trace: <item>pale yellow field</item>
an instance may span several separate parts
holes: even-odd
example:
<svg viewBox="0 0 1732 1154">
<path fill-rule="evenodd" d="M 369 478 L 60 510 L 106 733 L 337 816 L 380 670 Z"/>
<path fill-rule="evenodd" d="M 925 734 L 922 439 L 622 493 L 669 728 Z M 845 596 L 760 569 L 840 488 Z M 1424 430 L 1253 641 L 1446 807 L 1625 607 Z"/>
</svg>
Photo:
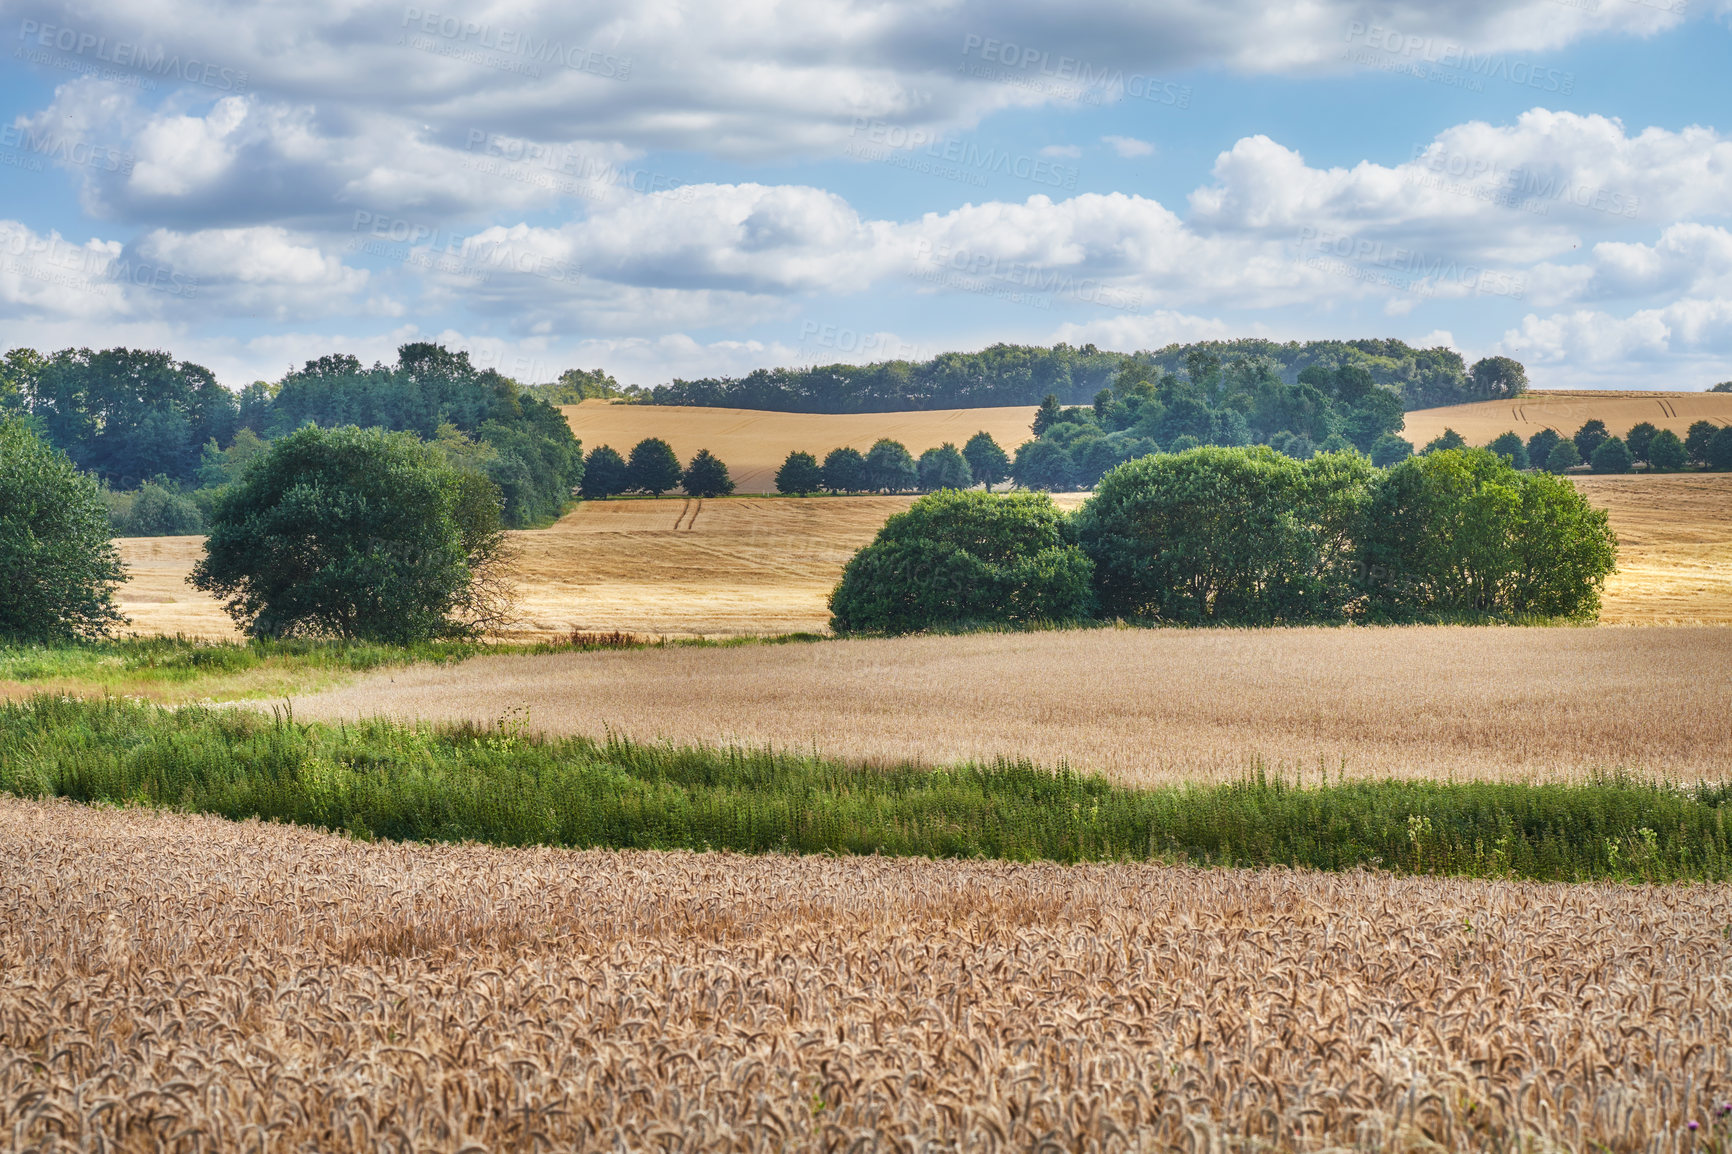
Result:
<svg viewBox="0 0 1732 1154">
<path fill-rule="evenodd" d="M 741 636 L 827 629 L 826 599 L 848 558 L 871 539 L 886 517 L 911 503 L 908 497 L 737 498 L 699 502 L 680 498 L 586 503 L 548 530 L 512 534 L 521 555 L 522 622 L 510 635 L 520 638 L 550 637 L 574 630 L 623 630 L 654 636 Z M 1601 621 L 1612 624 L 1732 623 L 1732 474 L 1579 477 L 1577 483 L 1595 504 L 1609 508 L 1621 543 L 1623 569 L 1609 581 Z M 202 549 L 202 537 L 122 539 L 119 548 L 133 575 L 119 597 L 137 632 L 223 637 L 235 635 L 219 604 L 184 584 Z M 1060 505 L 1074 509 L 1087 495 L 1059 495 Z"/>
<path fill-rule="evenodd" d="M 369 1152 L 375 1151 L 1206 1150 L 1709 1150 L 1727 1131 L 1717 1112 L 1731 1071 L 1732 1008 L 1725 991 L 1729 886 L 1545 885 L 1430 877 L 850 858 L 584 852 L 363 843 L 297 828 L 159 813 L 0 801 L 0 1129 L 10 1150 Z"/>
<path fill-rule="evenodd" d="M 1515 431 L 1525 440 L 1544 428 L 1551 428 L 1565 436 L 1573 435 L 1588 419 L 1602 419 L 1612 434 L 1621 437 L 1633 426 L 1644 421 L 1683 437 L 1691 423 L 1705 419 L 1722 426 L 1732 424 L 1732 393 L 1584 390 L 1535 390 L 1513 401 L 1486 402 L 1408 412 L 1402 436 L 1420 448 L 1450 427 L 1461 433 L 1471 446 L 1482 446 L 1504 432 Z"/>
<path fill-rule="evenodd" d="M 900 441 L 915 455 L 949 441 L 961 448 L 969 437 L 982 430 L 990 432 L 1008 454 L 1030 438 L 1035 408 L 1026 406 L 829 415 L 702 407 L 626 405 L 596 400 L 561 407 L 586 453 L 606 443 L 625 456 L 642 439 L 653 436 L 668 441 L 683 462 L 705 447 L 726 463 L 740 493 L 775 493 L 774 474 L 792 450 L 812 452 L 820 461 L 831 448 L 851 447 L 864 451 L 883 436 Z"/>
<path fill-rule="evenodd" d="M 1259 760 L 1285 774 L 1394 777 L 1566 780 L 1619 769 L 1684 781 L 1732 778 L 1732 630 L 1720 627 L 1633 628 L 1351 627 L 1260 630 L 1092 630 L 482 658 L 456 666 L 394 670 L 295 701 L 295 716 L 336 720 L 374 716 L 493 723 L 508 715 L 541 731 L 810 750 L 871 763 L 914 761 L 934 764 L 1008 757 L 1098 771 L 1132 785 L 1238 779 Z"/>
</svg>

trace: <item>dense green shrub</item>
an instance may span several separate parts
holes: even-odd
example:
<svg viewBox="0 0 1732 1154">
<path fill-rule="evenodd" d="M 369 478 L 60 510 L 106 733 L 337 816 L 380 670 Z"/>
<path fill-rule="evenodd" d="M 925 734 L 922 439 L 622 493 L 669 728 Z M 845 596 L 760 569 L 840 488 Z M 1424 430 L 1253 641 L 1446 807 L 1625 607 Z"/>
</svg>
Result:
<svg viewBox="0 0 1732 1154">
<path fill-rule="evenodd" d="M 1407 620 L 1444 617 L 1495 618 L 1523 617 L 1591 619 L 1597 614 L 1601 588 L 1615 561 L 1616 542 L 1603 510 L 1594 510 L 1570 482 L 1549 475 L 1519 473 L 1487 450 L 1449 450 L 1416 457 L 1391 468 L 1375 480 L 1358 544 L 1360 583 L 1367 596 L 1367 613 L 1376 620 Z"/>
<path fill-rule="evenodd" d="M 681 476 L 681 488 L 690 496 L 698 498 L 710 498 L 724 496 L 733 492 L 735 485 L 724 463 L 706 449 L 701 449 L 694 457 Z"/>
<path fill-rule="evenodd" d="M 906 633 L 925 629 L 1080 620 L 1090 615 L 1092 565 L 1069 537 L 1065 516 L 1044 494 L 991 494 L 975 491 L 944 490 L 918 499 L 907 511 L 891 517 L 873 541 L 849 562 L 831 598 L 832 626 L 837 632 Z"/>
<path fill-rule="evenodd" d="M 189 496 L 153 482 L 146 482 L 136 493 L 114 496 L 123 498 L 123 504 L 110 506 L 110 519 L 115 536 L 148 537 L 200 534 L 204 531 L 204 518 L 196 502 Z"/>
<path fill-rule="evenodd" d="M 123 620 L 115 607 L 113 593 L 126 576 L 110 539 L 108 518 L 96 480 L 79 472 L 67 455 L 42 443 L 20 417 L 0 415 L 0 636 L 23 641 L 50 642 L 104 634 Z"/>
<path fill-rule="evenodd" d="M 823 471 L 817 459 L 810 453 L 802 451 L 792 451 L 774 476 L 777 491 L 782 494 L 795 494 L 804 496 L 817 491 L 823 487 Z"/>
<path fill-rule="evenodd" d="M 1382 468 L 1390 466 L 1413 455 L 1414 449 L 1412 443 L 1393 434 L 1384 434 L 1377 439 L 1370 448 L 1371 462 L 1376 466 Z"/>
<path fill-rule="evenodd" d="M 1452 428 L 1447 428 L 1438 436 L 1428 443 L 1420 452 L 1427 454 L 1435 452 L 1462 448 L 1466 447 L 1466 442 L 1464 437 Z"/>
<path fill-rule="evenodd" d="M 222 496 L 215 508 L 205 557 L 194 570 L 193 585 L 217 595 L 245 632 L 264 637 L 321 636 L 410 644 L 436 637 L 472 634 L 499 624 L 511 600 L 502 578 L 503 548 L 499 489 L 485 476 L 453 470 L 440 453 L 406 433 L 308 426 L 275 442 L 268 455 Z"/>
<path fill-rule="evenodd" d="M 1372 474 L 1372 465 L 1356 452 L 1323 454 L 1301 463 L 1265 447 L 1237 448 L 1201 447 L 1179 454 L 1160 454 L 1129 462 L 1108 473 L 1077 517 L 1077 538 L 1095 564 L 1099 603 L 1106 615 L 1128 619 L 1192 623 L 1268 623 L 1336 619 L 1345 614 L 1353 576 L 1353 543 Z"/>
</svg>

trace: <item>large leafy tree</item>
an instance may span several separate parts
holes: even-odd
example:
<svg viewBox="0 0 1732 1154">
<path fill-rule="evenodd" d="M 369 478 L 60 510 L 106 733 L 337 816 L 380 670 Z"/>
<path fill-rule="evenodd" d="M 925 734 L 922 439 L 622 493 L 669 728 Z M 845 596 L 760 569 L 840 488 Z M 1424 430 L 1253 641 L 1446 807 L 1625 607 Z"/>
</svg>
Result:
<svg viewBox="0 0 1732 1154">
<path fill-rule="evenodd" d="M 962 451 L 970 467 L 974 480 L 985 485 L 988 491 L 1009 477 L 1010 458 L 990 433 L 982 430 L 970 437 Z"/>
<path fill-rule="evenodd" d="M 865 456 L 855 449 L 844 447 L 831 450 L 826 456 L 822 466 L 823 488 L 835 493 L 847 493 L 859 491 L 866 487 L 865 474 Z"/>
<path fill-rule="evenodd" d="M 672 447 L 663 439 L 651 437 L 641 441 L 632 449 L 628 463 L 627 476 L 630 488 L 657 496 L 678 486 L 684 471 Z"/>
<path fill-rule="evenodd" d="M 1375 483 L 1359 543 L 1359 575 L 1371 617 L 1396 620 L 1464 616 L 1478 618 L 1524 615 L 1589 619 L 1597 614 L 1601 587 L 1615 560 L 1616 543 L 1602 510 L 1594 510 L 1569 482 L 1546 474 L 1522 474 L 1487 450 L 1445 450 L 1410 459 L 1386 471 Z"/>
<path fill-rule="evenodd" d="M 1080 620 L 1091 613 L 1091 564 L 1071 539 L 1064 515 L 1045 494 L 990 494 L 974 491 L 946 490 L 920 498 L 906 511 L 890 518 L 872 543 L 851 559 L 829 601 L 836 632 L 904 633 L 928 629 Z"/>
<path fill-rule="evenodd" d="M 123 620 L 114 604 L 113 591 L 124 578 L 124 570 L 110 539 L 107 515 L 95 481 L 78 471 L 66 455 L 43 444 L 20 417 L 0 415 L 0 636 L 44 644 L 104 634 Z"/>
<path fill-rule="evenodd" d="M 963 454 L 953 443 L 947 443 L 927 450 L 921 454 L 917 464 L 919 485 L 923 491 L 932 492 L 943 489 L 968 489 L 974 484 L 974 478 L 968 462 Z"/>
<path fill-rule="evenodd" d="M 442 636 L 475 635 L 504 623 L 511 604 L 498 486 L 481 474 L 455 470 L 438 450 L 403 432 L 308 426 L 283 438 L 215 503 L 205 555 L 196 567 L 192 584 L 221 598 L 239 626 L 256 636 L 330 636 L 406 644 Z"/>
<path fill-rule="evenodd" d="M 1528 382 L 1524 366 L 1511 358 L 1502 356 L 1492 356 L 1476 361 L 1469 371 L 1470 391 L 1474 399 L 1487 400 L 1500 400 L 1512 398 L 1527 392 Z"/>
<path fill-rule="evenodd" d="M 823 488 L 823 471 L 818 461 L 811 453 L 802 451 L 791 451 L 774 477 L 778 493 L 804 496 Z"/>
<path fill-rule="evenodd" d="M 903 444 L 890 438 L 880 438 L 865 455 L 864 476 L 865 487 L 876 491 L 893 493 L 904 492 L 917 488 L 919 479 L 915 460 Z"/>
<path fill-rule="evenodd" d="M 724 496 L 733 492 L 735 485 L 725 464 L 707 449 L 701 449 L 694 457 L 681 476 L 681 486 L 688 495 L 700 498 L 708 498 Z"/>
<path fill-rule="evenodd" d="M 117 488 L 131 489 L 156 476 L 190 482 L 197 475 L 202 447 L 212 439 L 226 446 L 237 428 L 238 406 L 235 395 L 218 383 L 211 371 L 195 363 L 178 361 L 165 351 L 117 348 L 97 352 L 82 348 L 60 350 L 39 365 L 29 383 L 30 407 L 51 444 L 64 450 L 76 464 Z"/>
<path fill-rule="evenodd" d="M 606 445 L 602 445 L 592 450 L 585 462 L 584 474 L 580 490 L 581 497 L 590 500 L 610 498 L 626 491 L 630 486 L 628 465 L 617 451 Z"/>
<path fill-rule="evenodd" d="M 1254 624 L 1331 619 L 1345 615 L 1352 574 L 1353 543 L 1372 474 L 1372 465 L 1357 453 L 1325 453 L 1302 463 L 1262 446 L 1249 448 L 1206 447 L 1139 458 L 1109 472 L 1077 517 L 1078 539 L 1096 565 L 1098 595 L 1103 613 L 1132 620 Z"/>
</svg>

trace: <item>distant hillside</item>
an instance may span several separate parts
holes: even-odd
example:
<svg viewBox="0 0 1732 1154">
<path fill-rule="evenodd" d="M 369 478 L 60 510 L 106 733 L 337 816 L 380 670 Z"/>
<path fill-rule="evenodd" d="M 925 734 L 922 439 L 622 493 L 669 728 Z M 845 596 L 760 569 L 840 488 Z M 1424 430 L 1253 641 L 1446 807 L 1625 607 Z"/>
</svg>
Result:
<svg viewBox="0 0 1732 1154">
<path fill-rule="evenodd" d="M 1364 366 L 1376 383 L 1399 394 L 1406 409 L 1472 402 L 1503 395 L 1510 385 L 1471 371 L 1458 353 L 1446 348 L 1418 349 L 1398 340 L 1278 342 L 1249 339 L 1174 344 L 1155 351 L 1123 353 L 1061 343 L 1051 347 L 997 344 L 975 353 L 945 353 L 924 362 L 896 361 L 757 370 L 742 378 L 677 379 L 642 393 L 642 403 L 817 413 L 842 413 L 1033 405 L 1052 393 L 1067 405 L 1090 403 L 1101 389 L 1110 387 L 1128 362 L 1159 373 L 1186 374 L 1197 356 L 1226 368 L 1239 361 L 1267 363 L 1288 385 L 1313 364 L 1331 371 L 1350 364 Z"/>
</svg>

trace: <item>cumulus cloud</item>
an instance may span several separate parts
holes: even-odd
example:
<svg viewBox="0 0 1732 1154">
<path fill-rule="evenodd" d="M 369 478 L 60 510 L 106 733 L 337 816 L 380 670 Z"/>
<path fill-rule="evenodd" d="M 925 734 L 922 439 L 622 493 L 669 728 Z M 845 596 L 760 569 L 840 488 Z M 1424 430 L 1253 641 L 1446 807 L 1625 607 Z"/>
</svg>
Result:
<svg viewBox="0 0 1732 1154">
<path fill-rule="evenodd" d="M 1110 146 L 1120 158 L 1130 159 L 1151 156 L 1155 151 L 1154 144 L 1135 138 L 1117 135 L 1106 135 L 1101 138 L 1102 142 Z"/>
</svg>

